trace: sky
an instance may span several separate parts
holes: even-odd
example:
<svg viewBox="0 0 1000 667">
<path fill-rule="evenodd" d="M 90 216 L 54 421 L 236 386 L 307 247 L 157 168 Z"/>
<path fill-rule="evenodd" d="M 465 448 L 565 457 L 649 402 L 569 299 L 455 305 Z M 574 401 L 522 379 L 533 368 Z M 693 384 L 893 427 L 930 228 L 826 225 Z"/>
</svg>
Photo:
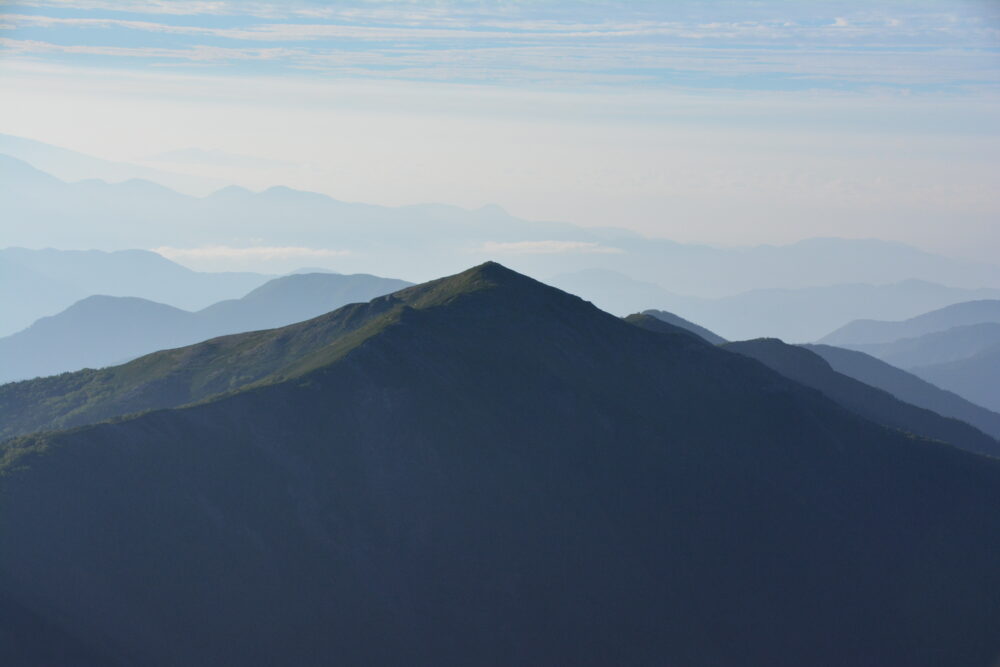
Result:
<svg viewBox="0 0 1000 667">
<path fill-rule="evenodd" d="M 458 1 L 232 2 L 225 0 L 38 0 L 0 3 L 0 131 L 110 158 L 262 189 L 277 184 L 325 193 L 338 199 L 388 205 L 441 202 L 473 208 L 494 203 L 523 218 L 625 228 L 681 241 L 731 245 L 786 243 L 817 236 L 883 238 L 959 257 L 994 261 L 1000 242 L 1000 3 L 990 0 L 826 1 Z"/>
</svg>

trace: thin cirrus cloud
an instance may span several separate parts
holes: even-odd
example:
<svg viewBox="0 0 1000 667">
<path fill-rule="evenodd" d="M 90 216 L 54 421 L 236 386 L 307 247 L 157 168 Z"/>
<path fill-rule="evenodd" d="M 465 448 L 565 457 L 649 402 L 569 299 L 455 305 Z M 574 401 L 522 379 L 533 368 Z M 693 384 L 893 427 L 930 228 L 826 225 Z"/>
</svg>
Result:
<svg viewBox="0 0 1000 667">
<path fill-rule="evenodd" d="M 722 21 L 708 15 L 700 3 L 679 2 L 666 11 L 660 3 L 593 2 L 584 7 L 553 3 L 503 5 L 479 2 L 416 3 L 379 1 L 341 3 L 334 7 L 313 3 L 252 3 L 167 1 L 38 0 L 12 3 L 0 18 L 0 28 L 7 34 L 0 45 L 9 55 L 35 59 L 73 60 L 75 67 L 87 65 L 86 58 L 115 60 L 125 67 L 211 63 L 240 71 L 315 73 L 352 78 L 430 80 L 507 85 L 618 85 L 646 87 L 813 89 L 873 86 L 948 88 L 1000 86 L 996 70 L 997 22 L 971 12 L 943 11 L 932 3 L 886 5 L 893 14 L 856 3 L 837 3 L 835 11 L 818 4 L 809 12 L 796 3 L 773 4 L 787 16 L 779 20 L 762 10 L 755 13 L 732 3 L 722 3 L 731 16 Z M 161 34 L 155 46 L 141 45 L 143 32 Z"/>
</svg>

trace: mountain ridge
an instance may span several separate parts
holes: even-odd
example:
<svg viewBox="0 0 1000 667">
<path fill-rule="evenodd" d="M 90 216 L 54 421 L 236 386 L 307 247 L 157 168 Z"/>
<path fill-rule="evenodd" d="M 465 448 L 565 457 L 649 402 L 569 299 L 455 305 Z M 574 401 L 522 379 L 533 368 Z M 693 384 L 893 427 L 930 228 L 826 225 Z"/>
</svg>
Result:
<svg viewBox="0 0 1000 667">
<path fill-rule="evenodd" d="M 159 410 L 75 430 L 26 436 L 4 444 L 0 474 L 0 601 L 39 616 L 113 662 L 132 664 L 325 664 L 333 656 L 345 664 L 655 664 L 772 666 L 776 664 L 887 664 L 988 666 L 1000 652 L 1000 575 L 994 565 L 999 533 L 1000 463 L 881 427 L 747 358 L 715 348 L 687 333 L 664 335 L 629 324 L 565 293 L 491 266 L 339 311 L 329 326 L 378 329 L 351 342 L 347 353 L 301 342 L 311 369 L 185 408 Z M 27 651 L 48 637 L 28 635 L 0 648 Z"/>
</svg>

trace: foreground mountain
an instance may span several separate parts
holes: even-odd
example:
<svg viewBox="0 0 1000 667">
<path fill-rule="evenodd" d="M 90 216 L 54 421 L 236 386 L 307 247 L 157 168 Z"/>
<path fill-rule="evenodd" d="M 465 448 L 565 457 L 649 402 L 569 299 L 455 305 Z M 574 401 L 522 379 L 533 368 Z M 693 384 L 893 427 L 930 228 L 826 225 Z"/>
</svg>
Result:
<svg viewBox="0 0 1000 667">
<path fill-rule="evenodd" d="M 0 311 L 0 336 L 6 336 L 24 329 L 40 318 L 58 313 L 80 300 L 92 295 L 131 296 L 143 298 L 184 309 L 200 309 L 224 299 L 242 296 L 275 276 L 250 273 L 206 273 L 189 270 L 155 253 L 142 250 L 128 250 L 113 252 L 15 248 L 0 249 L 0 299 L 4 306 Z"/>
<path fill-rule="evenodd" d="M 314 317 L 349 303 L 365 301 L 406 287 L 411 283 L 362 274 L 350 275 L 319 273 L 287 276 L 270 281 L 241 298 L 220 302 L 194 313 L 139 298 L 99 296 L 88 297 L 55 316 L 43 318 L 25 330 L 0 340 L 0 383 L 72 371 L 87 367 L 98 368 L 122 362 L 160 349 L 173 348 L 222 335 L 282 326 Z"/>
<path fill-rule="evenodd" d="M 976 453 L 1000 457 L 1000 442 L 966 423 L 904 402 L 887 392 L 865 384 L 851 377 L 837 372 L 822 357 L 803 347 L 788 345 L 777 339 L 758 339 L 725 344 L 725 349 L 756 359 L 784 376 L 801 384 L 818 390 L 840 405 L 877 423 L 927 438 L 939 440 Z"/>
<path fill-rule="evenodd" d="M 0 608 L 22 621 L 0 649 L 16 656 L 78 655 L 100 664 L 436 664 L 899 665 L 992 665 L 1000 654 L 1000 516 L 1000 465 L 995 461 L 875 425 L 751 360 L 707 344 L 687 333 L 665 334 L 633 326 L 574 298 L 492 264 L 274 332 L 240 335 L 138 361 L 192 395 L 213 381 L 235 387 L 242 372 L 261 378 L 246 389 L 181 409 L 162 410 L 66 432 L 30 436 L 6 444 L 0 466 Z"/>
<path fill-rule="evenodd" d="M 895 366 L 906 369 L 937 364 L 942 364 L 966 359 L 995 346 L 1000 345 L 1000 323 L 984 322 L 976 324 L 956 326 L 946 330 L 926 334 L 913 338 L 903 338 L 887 343 L 865 344 L 843 344 L 847 348 L 867 353 Z"/>
<path fill-rule="evenodd" d="M 972 425 L 994 438 L 1000 439 L 1000 414 L 982 407 L 950 391 L 944 390 L 910 373 L 861 352 L 825 345 L 804 345 L 803 347 L 823 357 L 835 371 L 854 378 L 866 384 L 888 392 L 904 402 L 933 411 L 941 415 L 958 419 Z"/>
<path fill-rule="evenodd" d="M 985 322 L 1000 323 L 1000 299 L 981 299 L 957 303 L 901 321 L 869 320 L 859 320 L 850 322 L 822 338 L 819 342 L 834 346 L 888 343 L 905 338 L 913 338 L 950 329 L 954 327 L 979 324 Z"/>
<path fill-rule="evenodd" d="M 970 401 L 994 411 L 1000 411 L 1000 345 L 995 345 L 973 356 L 957 361 L 913 368 L 911 372 L 936 385 L 953 392 Z"/>
</svg>

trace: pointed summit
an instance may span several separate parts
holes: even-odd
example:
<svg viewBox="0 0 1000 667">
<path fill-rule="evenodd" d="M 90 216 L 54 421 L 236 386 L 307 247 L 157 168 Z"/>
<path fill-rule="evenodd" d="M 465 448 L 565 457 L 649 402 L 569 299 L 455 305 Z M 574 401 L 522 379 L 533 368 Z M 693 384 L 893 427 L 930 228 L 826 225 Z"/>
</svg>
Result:
<svg viewBox="0 0 1000 667">
<path fill-rule="evenodd" d="M 16 435 L 47 427 L 65 428 L 145 410 L 174 407 L 257 385 L 281 382 L 328 366 L 365 342 L 377 337 L 411 311 L 447 311 L 435 319 L 516 319 L 532 308 L 563 313 L 566 318 L 616 319 L 579 299 L 491 261 L 455 275 L 409 287 L 364 303 L 354 303 L 311 319 L 279 328 L 224 336 L 189 346 L 155 352 L 120 366 L 82 371 L 0 386 L 0 436 Z M 273 298 L 288 282 L 315 282 L 322 286 L 330 276 L 318 274 L 311 276 L 291 276 L 270 283 L 247 297 Z M 24 403 L 22 399 L 34 391 L 40 399 Z M 207 310 L 224 310 L 225 302 Z M 75 410 L 63 410 L 69 404 Z"/>
<path fill-rule="evenodd" d="M 1 404 L 0 426 L 50 405 L 59 414 L 121 410 L 196 403 L 62 432 L 31 435 L 0 445 L 0 610 L 27 609 L 71 636 L 92 640 L 107 664 L 317 664 L 333 655 L 346 664 L 661 664 L 689 666 L 858 665 L 990 665 L 1000 653 L 997 601 L 1000 597 L 1000 462 L 878 425 L 755 361 L 682 335 L 670 336 L 640 328 L 492 262 L 469 271 L 281 329 L 222 338 L 138 360 L 135 365 L 17 385 L 21 406 Z M 53 634 L 6 632 L 1 649 L 47 645 Z M 84 388 L 80 395 L 46 393 L 54 384 Z"/>
</svg>

